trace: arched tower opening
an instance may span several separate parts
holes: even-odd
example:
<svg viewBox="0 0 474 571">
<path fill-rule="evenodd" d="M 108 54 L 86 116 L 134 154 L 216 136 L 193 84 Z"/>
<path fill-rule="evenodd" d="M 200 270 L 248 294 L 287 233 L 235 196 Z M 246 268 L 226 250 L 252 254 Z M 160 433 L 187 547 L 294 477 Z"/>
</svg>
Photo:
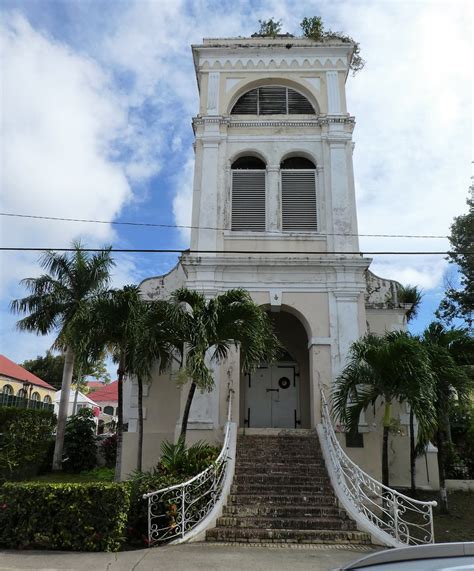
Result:
<svg viewBox="0 0 474 571">
<path fill-rule="evenodd" d="M 310 383 L 308 337 L 304 326 L 297 317 L 285 311 L 270 314 L 275 332 L 282 346 L 282 351 L 277 361 L 271 364 L 263 363 L 253 372 L 242 375 L 241 380 L 240 426 L 251 428 L 310 428 L 310 411 L 309 407 Z"/>
</svg>

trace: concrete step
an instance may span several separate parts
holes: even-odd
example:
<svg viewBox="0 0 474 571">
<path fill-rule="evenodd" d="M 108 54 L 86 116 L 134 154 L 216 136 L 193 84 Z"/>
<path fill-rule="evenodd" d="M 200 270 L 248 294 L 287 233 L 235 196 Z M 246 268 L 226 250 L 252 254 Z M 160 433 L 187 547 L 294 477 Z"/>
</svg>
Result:
<svg viewBox="0 0 474 571">
<path fill-rule="evenodd" d="M 297 472 L 306 472 L 314 470 L 320 470 L 327 471 L 324 462 L 320 461 L 304 462 L 304 461 L 284 462 L 279 459 L 269 464 L 252 461 L 245 461 L 238 457 L 238 462 L 236 466 L 236 472 L 244 471 L 249 472 L 253 470 L 264 473 L 279 471 L 286 472 L 294 471 Z"/>
<path fill-rule="evenodd" d="M 371 544 L 370 536 L 358 531 L 322 530 L 265 529 L 233 527 L 217 527 L 207 531 L 206 536 L 208 540 L 241 543 L 295 543 L 322 544 L 326 543 L 331 544 Z"/>
<path fill-rule="evenodd" d="M 243 517 L 223 516 L 218 518 L 216 523 L 217 527 L 233 527 L 268 529 L 282 529 L 305 530 L 356 530 L 355 522 L 349 519 L 331 518 L 327 517 L 323 518 L 307 517 L 300 518 L 294 517 L 264 517 L 256 516 Z"/>
<path fill-rule="evenodd" d="M 337 505 L 337 501 L 333 493 L 328 495 L 307 493 L 305 494 L 288 494 L 256 493 L 242 493 L 232 492 L 228 497 L 228 505 L 247 505 L 249 504 L 257 506 L 278 506 L 291 504 L 297 506 L 333 506 Z"/>
<path fill-rule="evenodd" d="M 266 484 L 258 483 L 254 484 L 248 483 L 233 483 L 231 487 L 231 494 L 239 493 L 244 494 L 262 494 L 281 495 L 281 496 L 289 494 L 296 495 L 302 495 L 311 494 L 316 495 L 320 494 L 325 495 L 332 495 L 333 491 L 330 483 L 326 484 L 309 484 L 305 485 L 286 483 L 288 484 L 276 483 Z"/>
<path fill-rule="evenodd" d="M 326 485 L 330 485 L 330 480 L 327 475 L 289 474 L 280 474 L 276 473 L 266 474 L 243 474 L 239 473 L 234 478 L 234 483 L 239 485 L 242 484 L 260 484 L 265 487 L 279 484 L 297 486 Z"/>
<path fill-rule="evenodd" d="M 239 503 L 235 504 L 229 504 L 223 508 L 223 515 L 228 516 L 247 517 L 251 516 L 258 517 L 269 516 L 278 518 L 285 517 L 295 517 L 300 518 L 304 517 L 315 518 L 333 518 L 348 519 L 346 511 L 334 505 L 315 505 L 309 502 L 305 505 L 294 504 L 274 504 L 265 502 L 261 504 L 254 504 L 250 503 L 246 504 Z"/>
</svg>

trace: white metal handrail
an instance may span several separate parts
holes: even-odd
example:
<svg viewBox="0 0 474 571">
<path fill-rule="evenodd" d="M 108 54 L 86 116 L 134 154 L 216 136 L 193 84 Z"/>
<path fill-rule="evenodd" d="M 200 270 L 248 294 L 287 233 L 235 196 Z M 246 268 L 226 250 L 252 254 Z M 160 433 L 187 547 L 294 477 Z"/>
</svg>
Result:
<svg viewBox="0 0 474 571">
<path fill-rule="evenodd" d="M 233 390 L 229 388 L 227 416 L 224 432 L 224 440 L 222 448 L 218 457 L 207 469 L 185 482 L 143 495 L 143 498 L 148 500 L 148 545 L 182 539 L 198 526 L 202 521 L 213 509 L 222 494 L 229 460 Z"/>
<path fill-rule="evenodd" d="M 433 513 L 432 508 L 438 504 L 434 501 L 424 502 L 413 499 L 377 481 L 365 472 L 347 456 L 338 441 L 332 423 L 328 405 L 323 393 L 321 391 L 322 407 L 322 446 L 329 473 L 338 498 L 346 509 L 354 518 L 363 530 L 370 532 L 377 539 L 387 545 L 397 547 L 430 543 L 434 543 Z"/>
</svg>

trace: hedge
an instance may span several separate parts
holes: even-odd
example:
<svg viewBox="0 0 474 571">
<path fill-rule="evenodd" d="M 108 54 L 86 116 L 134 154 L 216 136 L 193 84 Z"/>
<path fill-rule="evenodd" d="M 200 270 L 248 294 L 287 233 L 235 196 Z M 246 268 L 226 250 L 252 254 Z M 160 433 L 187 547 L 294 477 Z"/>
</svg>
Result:
<svg viewBox="0 0 474 571">
<path fill-rule="evenodd" d="M 116 483 L 58 484 L 32 483 L 5 483 L 0 489 L 0 545 L 7 548 L 27 549 L 55 549 L 81 551 L 118 551 L 125 538 L 125 529 L 130 506 L 130 486 Z"/>
<path fill-rule="evenodd" d="M 32 409 L 21 409 L 13 407 L 0 407 L 0 480 L 19 479 L 35 475 L 46 457 L 56 422 L 56 417 L 52 411 Z"/>
</svg>

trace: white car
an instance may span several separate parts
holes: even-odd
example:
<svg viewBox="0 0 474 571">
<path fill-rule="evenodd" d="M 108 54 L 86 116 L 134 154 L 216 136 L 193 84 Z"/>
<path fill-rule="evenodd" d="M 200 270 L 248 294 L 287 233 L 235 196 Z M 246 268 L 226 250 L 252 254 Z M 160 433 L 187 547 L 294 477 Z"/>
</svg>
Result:
<svg viewBox="0 0 474 571">
<path fill-rule="evenodd" d="M 465 543 L 446 543 L 415 546 L 385 550 L 364 557 L 337 569 L 333 571 L 347 571 L 351 570 L 366 571 L 474 571 L 474 541 Z"/>
</svg>

